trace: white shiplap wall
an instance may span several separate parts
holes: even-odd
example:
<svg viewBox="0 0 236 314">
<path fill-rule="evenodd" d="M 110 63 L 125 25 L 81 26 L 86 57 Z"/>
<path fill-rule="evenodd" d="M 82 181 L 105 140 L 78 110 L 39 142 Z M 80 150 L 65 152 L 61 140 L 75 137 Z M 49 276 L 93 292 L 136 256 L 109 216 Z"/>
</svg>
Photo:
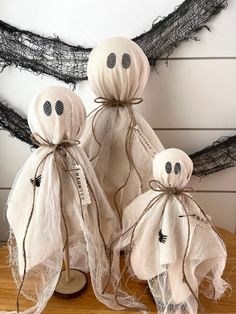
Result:
<svg viewBox="0 0 236 314">
<path fill-rule="evenodd" d="M 175 51 L 167 66 L 161 61 L 157 63 L 158 74 L 153 70 L 144 94 L 145 101 L 138 108 L 156 131 L 165 147 L 178 147 L 189 153 L 199 150 L 222 136 L 235 135 L 236 131 L 226 129 L 231 128 L 236 128 L 236 18 L 236 1 L 229 0 L 229 6 L 209 23 L 213 32 L 201 31 L 199 35 L 201 42 L 192 41 L 185 43 Z M 95 2 L 91 0 L 84 1 L 76 0 L 60 1 L 0 0 L 0 19 L 25 29 L 47 35 L 57 34 L 64 40 L 73 44 L 81 43 L 86 46 L 92 46 L 104 39 L 111 36 L 120 36 L 133 37 L 150 28 L 152 21 L 158 16 L 168 15 L 181 1 L 177 0 L 145 0 L 116 1 L 111 4 L 109 0 L 102 0 Z M 7 239 L 7 224 L 4 213 L 5 203 L 12 183 L 17 171 L 30 154 L 29 146 L 9 137 L 6 131 L 0 131 L 0 240 Z M 45 76 L 36 76 L 31 73 L 10 67 L 0 74 L 0 97 L 8 100 L 21 113 L 26 114 L 29 102 L 39 88 L 54 84 L 64 84 L 52 78 Z M 236 194 L 219 192 L 194 195 L 212 217 L 215 224 L 234 232 L 236 231 Z M 192 185 L 198 189 L 236 191 L 236 167 L 200 179 L 192 178 Z M 88 110 L 94 109 L 93 96 L 87 82 L 78 84 L 77 91 L 83 99 Z M 222 130 L 206 130 L 209 128 L 222 128 Z M 122 15 L 122 23 L 119 21 Z M 195 130 L 183 130 L 187 128 Z"/>
</svg>

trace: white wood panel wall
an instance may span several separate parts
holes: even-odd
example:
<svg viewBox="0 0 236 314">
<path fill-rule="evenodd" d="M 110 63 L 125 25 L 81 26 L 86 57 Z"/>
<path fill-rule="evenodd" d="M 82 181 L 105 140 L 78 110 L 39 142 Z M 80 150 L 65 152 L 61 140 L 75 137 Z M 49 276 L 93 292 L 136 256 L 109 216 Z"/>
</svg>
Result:
<svg viewBox="0 0 236 314">
<path fill-rule="evenodd" d="M 202 31 L 198 34 L 200 41 L 190 41 L 184 44 L 176 50 L 166 66 L 164 61 L 159 61 L 157 65 L 157 72 L 152 72 L 144 94 L 145 101 L 137 107 L 155 130 L 165 147 L 179 147 L 188 153 L 192 153 L 210 144 L 219 137 L 236 134 L 236 17 L 236 1 L 229 0 L 229 6 L 208 24 L 213 32 Z M 124 0 L 113 2 L 111 7 L 109 0 L 102 0 L 98 2 L 73 0 L 68 1 L 44 0 L 33 2 L 29 0 L 2 0 L 0 4 L 0 18 L 19 27 L 47 35 L 57 34 L 64 40 L 73 44 L 81 43 L 87 46 L 92 46 L 107 37 L 118 35 L 122 36 L 133 37 L 150 28 L 151 22 L 158 16 L 168 15 L 181 1 L 177 0 L 151 0 L 147 3 L 143 0 L 132 0 L 128 2 Z M 205 193 L 193 194 L 196 198 L 213 218 L 214 223 L 236 233 L 236 193 L 236 168 L 232 168 L 200 179 L 193 176 L 191 183 L 196 189 L 220 191 L 216 193 Z M 29 146 L 8 136 L 7 132 L 0 130 L 0 240 L 6 239 L 8 230 L 5 214 L 5 206 L 7 197 L 17 171 L 30 154 Z M 26 115 L 29 102 L 37 90 L 44 86 L 59 84 L 64 84 L 52 78 L 45 76 L 36 76 L 31 73 L 10 67 L 0 74 L 0 97 L 8 100 L 21 113 Z M 94 108 L 93 95 L 86 81 L 77 85 L 77 91 L 83 99 L 88 111 Z M 122 23 L 119 22 L 122 15 Z M 129 22 L 132 15 L 132 23 Z"/>
</svg>

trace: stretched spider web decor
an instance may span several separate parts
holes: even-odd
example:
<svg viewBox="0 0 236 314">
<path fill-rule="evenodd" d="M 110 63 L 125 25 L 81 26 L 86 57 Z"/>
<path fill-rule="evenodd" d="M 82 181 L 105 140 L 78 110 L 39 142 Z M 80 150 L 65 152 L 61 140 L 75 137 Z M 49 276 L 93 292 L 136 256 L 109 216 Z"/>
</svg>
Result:
<svg viewBox="0 0 236 314">
<path fill-rule="evenodd" d="M 38 74 L 42 73 L 50 75 L 67 83 L 75 84 L 80 81 L 87 79 L 87 65 L 89 54 L 92 48 L 85 48 L 79 45 L 75 46 L 70 45 L 62 41 L 58 37 L 52 38 L 44 37 L 29 31 L 21 30 L 10 25 L 0 20 L 0 71 L 3 71 L 7 66 L 14 65 L 31 71 Z M 157 60 L 163 57 L 168 58 L 176 47 L 185 41 L 192 39 L 197 40 L 196 33 L 203 28 L 210 28 L 205 24 L 210 18 L 218 13 L 227 6 L 227 0 L 186 0 L 173 12 L 158 22 L 153 24 L 150 30 L 133 39 L 143 50 L 148 58 L 150 65 L 155 65 Z"/>
<path fill-rule="evenodd" d="M 12 109 L 8 107 L 6 103 L 2 101 L 0 101 L 0 127 L 5 130 L 9 131 L 10 135 L 17 138 L 22 141 L 32 146 L 32 147 L 35 146 L 31 140 L 31 133 L 27 120 L 25 119 Z"/>
<path fill-rule="evenodd" d="M 14 65 L 37 74 L 47 74 L 65 82 L 75 85 L 79 82 L 87 79 L 87 64 L 91 48 L 85 48 L 80 45 L 74 46 L 61 41 L 58 37 L 52 38 L 48 37 L 44 37 L 29 31 L 21 30 L 0 20 L 0 73 L 8 66 Z M 153 24 L 150 30 L 133 39 L 144 51 L 148 59 L 151 66 L 155 66 L 156 62 L 161 58 L 168 58 L 176 48 L 182 43 L 190 39 L 197 40 L 196 33 L 204 28 L 210 30 L 206 23 L 228 5 L 226 0 L 185 0 L 177 9 L 166 17 Z M 236 136 L 221 139 L 204 149 L 191 155 L 194 165 L 193 175 L 202 176 L 236 165 Z M 11 135 L 32 146 L 30 130 L 27 121 L 11 108 L 7 106 L 5 102 L 0 101 L 0 127 L 9 131 Z"/>
<path fill-rule="evenodd" d="M 223 170 L 227 168 L 236 166 L 236 135 L 229 137 L 223 137 L 214 142 L 213 144 L 189 156 L 193 160 L 194 167 L 193 174 L 197 176 L 205 176 L 218 171 Z"/>
<path fill-rule="evenodd" d="M 221 138 L 216 141 L 211 145 L 195 153 L 190 155 L 194 165 L 193 170 L 193 175 L 198 176 L 205 176 L 210 174 L 227 168 L 236 166 L 236 135 L 234 136 Z M 31 140 L 31 133 L 26 119 L 25 119 L 12 109 L 8 108 L 6 104 L 0 101 L 0 126 L 4 129 L 8 130 L 11 136 L 15 137 L 28 144 L 35 148 L 35 144 Z"/>
</svg>

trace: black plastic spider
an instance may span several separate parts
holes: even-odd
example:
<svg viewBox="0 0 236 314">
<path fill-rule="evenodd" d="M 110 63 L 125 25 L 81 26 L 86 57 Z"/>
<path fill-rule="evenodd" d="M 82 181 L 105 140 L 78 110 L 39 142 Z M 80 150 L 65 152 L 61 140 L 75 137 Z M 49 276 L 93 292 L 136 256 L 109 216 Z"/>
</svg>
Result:
<svg viewBox="0 0 236 314">
<path fill-rule="evenodd" d="M 41 182 L 41 175 L 39 175 L 39 177 L 38 175 L 34 181 L 34 179 L 30 179 L 31 184 L 34 186 L 35 185 L 37 187 L 39 187 Z"/>
<path fill-rule="evenodd" d="M 161 228 L 158 234 L 159 238 L 159 242 L 164 243 L 162 244 L 166 243 L 167 237 L 168 236 L 163 234 Z"/>
</svg>

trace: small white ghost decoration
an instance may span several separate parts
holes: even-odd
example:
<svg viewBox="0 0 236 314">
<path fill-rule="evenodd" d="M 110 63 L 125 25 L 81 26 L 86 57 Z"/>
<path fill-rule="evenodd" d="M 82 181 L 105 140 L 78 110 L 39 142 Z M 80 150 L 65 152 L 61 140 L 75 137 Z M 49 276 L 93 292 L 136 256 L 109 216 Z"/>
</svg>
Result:
<svg viewBox="0 0 236 314">
<path fill-rule="evenodd" d="M 153 163 L 153 173 L 155 180 L 150 182 L 150 190 L 137 198 L 125 209 L 123 217 L 123 237 L 120 249 L 125 249 L 129 257 L 132 271 L 139 279 L 147 280 L 151 291 L 155 299 L 158 309 L 158 313 L 197 313 L 199 303 L 198 298 L 198 288 L 203 279 L 207 278 L 210 283 L 209 288 L 202 292 L 210 298 L 219 299 L 229 285 L 221 278 L 225 265 L 227 255 L 225 245 L 212 225 L 210 219 L 190 194 L 191 189 L 187 187 L 193 168 L 192 161 L 183 151 L 172 148 L 157 154 Z"/>
<path fill-rule="evenodd" d="M 152 176 L 152 161 L 155 154 L 163 149 L 163 147 L 155 133 L 142 116 L 132 108 L 143 100 L 141 97 L 149 76 L 150 70 L 149 62 L 141 48 L 131 40 L 119 37 L 108 39 L 94 48 L 90 55 L 88 65 L 88 80 L 92 89 L 97 97 L 94 101 L 102 105 L 89 116 L 82 139 L 82 144 L 93 165 L 99 181 L 105 192 L 112 207 L 118 214 L 120 219 L 119 224 L 121 224 L 123 210 L 132 200 L 143 192 L 147 190 L 149 181 Z"/>
<path fill-rule="evenodd" d="M 7 217 L 11 228 L 10 245 L 10 259 L 13 275 L 20 290 L 26 297 L 35 300 L 35 306 L 21 313 L 41 313 L 54 291 L 60 275 L 65 247 L 68 247 L 70 255 L 70 266 L 90 273 L 94 293 L 99 300 L 114 309 L 120 308 L 109 293 L 103 293 L 104 286 L 107 282 L 110 264 L 107 254 L 107 248 L 110 244 L 119 234 L 120 229 L 115 227 L 117 219 L 106 198 L 98 182 L 93 168 L 80 144 L 80 138 L 84 126 L 86 115 L 81 98 L 67 88 L 54 86 L 42 89 L 33 100 L 29 108 L 28 121 L 35 143 L 39 146 L 27 160 L 17 176 L 8 200 Z M 115 279 L 111 276 L 110 281 Z"/>
</svg>

